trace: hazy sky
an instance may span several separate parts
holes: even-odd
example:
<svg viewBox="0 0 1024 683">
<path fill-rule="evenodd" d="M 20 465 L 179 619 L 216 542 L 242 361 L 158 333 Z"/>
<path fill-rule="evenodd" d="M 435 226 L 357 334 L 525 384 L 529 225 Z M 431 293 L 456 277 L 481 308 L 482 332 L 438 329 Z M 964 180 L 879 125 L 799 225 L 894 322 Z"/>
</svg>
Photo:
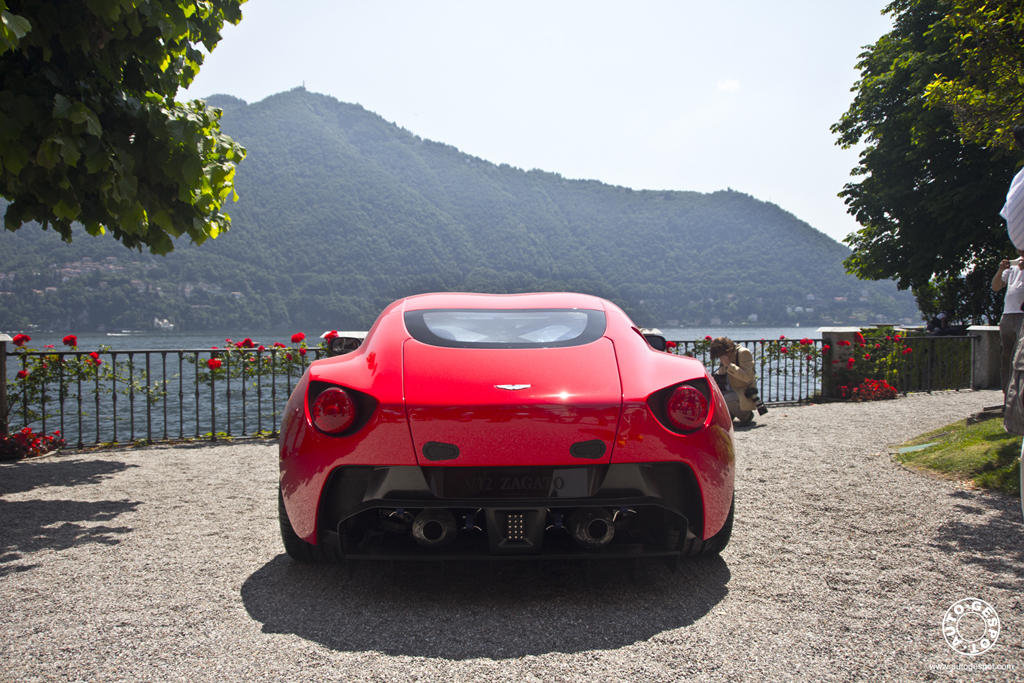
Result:
<svg viewBox="0 0 1024 683">
<path fill-rule="evenodd" d="M 299 85 L 366 108 L 420 136 L 448 144 L 489 161 L 636 188 L 710 192 L 728 187 L 775 203 L 837 240 L 858 228 L 838 196 L 858 155 L 835 146 L 830 128 L 850 105 L 859 52 L 891 28 L 890 18 L 879 14 L 889 0 L 716 0 L 712 2 L 620 0 L 614 2 L 554 0 L 249 0 L 239 27 L 229 27 L 187 94 L 195 98 L 223 92 L 253 102 Z"/>
</svg>

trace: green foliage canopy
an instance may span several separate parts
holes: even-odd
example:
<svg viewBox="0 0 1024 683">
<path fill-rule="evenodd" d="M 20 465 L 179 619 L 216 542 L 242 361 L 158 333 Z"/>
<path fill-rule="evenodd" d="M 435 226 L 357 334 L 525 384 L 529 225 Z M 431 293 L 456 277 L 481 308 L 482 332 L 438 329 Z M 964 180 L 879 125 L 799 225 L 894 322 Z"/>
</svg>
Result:
<svg viewBox="0 0 1024 683">
<path fill-rule="evenodd" d="M 9 201 L 4 220 L 5 229 L 15 231 L 32 219 L 71 241 L 73 220 L 82 223 L 92 236 L 109 230 L 125 246 L 164 254 L 175 248 L 171 239 L 187 235 L 197 244 L 229 228 L 230 218 L 220 210 L 234 191 L 235 166 L 246 156 L 244 148 L 219 131 L 220 112 L 201 101 L 175 102 L 177 89 L 190 85 L 204 59 L 199 44 L 212 51 L 225 21 L 236 24 L 241 20 L 240 0 L 0 0 L 0 195 Z"/>
<path fill-rule="evenodd" d="M 934 30 L 951 33 L 951 53 L 962 65 L 962 74 L 940 75 L 925 89 L 930 105 L 946 107 L 953 112 L 959 131 L 965 140 L 992 148 L 1013 151 L 1014 142 L 1011 130 L 1014 124 L 1024 123 L 1024 15 L 1019 0 L 956 0 Z"/>
<path fill-rule="evenodd" d="M 1009 158 L 994 160 L 991 152 L 979 145 L 961 140 L 949 110 L 928 106 L 927 88 L 937 76 L 957 77 L 962 73 L 950 27 L 942 21 L 954 6 L 952 0 L 896 0 L 885 11 L 894 15 L 894 29 L 865 50 L 858 64 L 861 74 L 850 109 L 832 129 L 838 136 L 838 144 L 847 148 L 866 142 L 853 176 L 861 180 L 847 184 L 840 194 L 862 227 L 845 240 L 854 250 L 844 263 L 848 271 L 863 279 L 896 279 L 900 289 L 913 289 L 925 317 L 944 309 L 954 309 L 959 319 L 976 320 L 998 318 L 1002 298 L 990 291 L 989 281 L 999 259 L 1012 252 L 999 211 L 1015 166 Z"/>
</svg>

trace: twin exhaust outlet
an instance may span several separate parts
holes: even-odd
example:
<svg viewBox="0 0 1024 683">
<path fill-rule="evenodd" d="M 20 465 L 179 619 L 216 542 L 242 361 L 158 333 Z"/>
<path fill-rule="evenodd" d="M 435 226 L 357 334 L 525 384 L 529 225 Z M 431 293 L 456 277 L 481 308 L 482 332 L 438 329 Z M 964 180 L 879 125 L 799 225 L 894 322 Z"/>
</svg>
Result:
<svg viewBox="0 0 1024 683">
<path fill-rule="evenodd" d="M 573 511 L 564 527 L 561 522 L 562 514 L 553 515 L 557 523 L 547 528 L 566 528 L 575 542 L 584 549 L 598 550 L 606 546 L 612 541 L 615 531 L 614 517 L 608 510 L 598 507 L 583 507 Z M 487 511 L 488 534 L 495 530 L 501 539 L 491 539 L 493 546 L 523 546 L 532 547 L 543 533 L 546 520 L 533 513 L 541 511 L 513 511 Z M 459 526 L 452 512 L 441 508 L 428 508 L 420 512 L 412 521 L 411 534 L 420 547 L 430 550 L 440 550 L 450 545 L 457 537 Z M 475 525 L 474 514 L 466 515 L 465 529 L 480 529 Z"/>
</svg>

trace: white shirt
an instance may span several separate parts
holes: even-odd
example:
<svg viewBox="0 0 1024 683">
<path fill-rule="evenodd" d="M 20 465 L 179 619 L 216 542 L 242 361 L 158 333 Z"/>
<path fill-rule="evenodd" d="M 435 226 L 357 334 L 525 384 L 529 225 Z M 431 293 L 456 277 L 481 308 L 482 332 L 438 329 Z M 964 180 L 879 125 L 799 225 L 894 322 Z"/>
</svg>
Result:
<svg viewBox="0 0 1024 683">
<path fill-rule="evenodd" d="M 1014 177 L 1007 195 L 1007 201 L 999 214 L 1007 221 L 1009 238 L 1017 249 L 1024 249 L 1024 167 Z"/>
<path fill-rule="evenodd" d="M 1024 274 L 1019 266 L 1012 266 L 1002 273 L 1002 280 L 1007 285 L 1004 302 L 1003 314 L 1014 313 L 1022 313 L 1021 306 L 1024 301 Z"/>
</svg>

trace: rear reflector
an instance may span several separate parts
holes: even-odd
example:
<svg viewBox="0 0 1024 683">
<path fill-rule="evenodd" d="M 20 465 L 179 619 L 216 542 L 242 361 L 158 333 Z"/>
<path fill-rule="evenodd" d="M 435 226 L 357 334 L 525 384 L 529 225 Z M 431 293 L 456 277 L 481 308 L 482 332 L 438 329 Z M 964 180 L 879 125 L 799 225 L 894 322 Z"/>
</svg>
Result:
<svg viewBox="0 0 1024 683">
<path fill-rule="evenodd" d="M 686 431 L 697 429 L 703 426 L 708 414 L 708 400 L 699 390 L 692 386 L 684 385 L 676 388 L 669 399 L 667 405 L 667 414 L 670 422 L 678 429 Z"/>
<path fill-rule="evenodd" d="M 336 435 L 342 433 L 354 423 L 357 411 L 354 401 L 344 390 L 338 387 L 327 388 L 317 396 L 311 410 L 312 423 L 320 430 L 328 434 Z"/>
</svg>

